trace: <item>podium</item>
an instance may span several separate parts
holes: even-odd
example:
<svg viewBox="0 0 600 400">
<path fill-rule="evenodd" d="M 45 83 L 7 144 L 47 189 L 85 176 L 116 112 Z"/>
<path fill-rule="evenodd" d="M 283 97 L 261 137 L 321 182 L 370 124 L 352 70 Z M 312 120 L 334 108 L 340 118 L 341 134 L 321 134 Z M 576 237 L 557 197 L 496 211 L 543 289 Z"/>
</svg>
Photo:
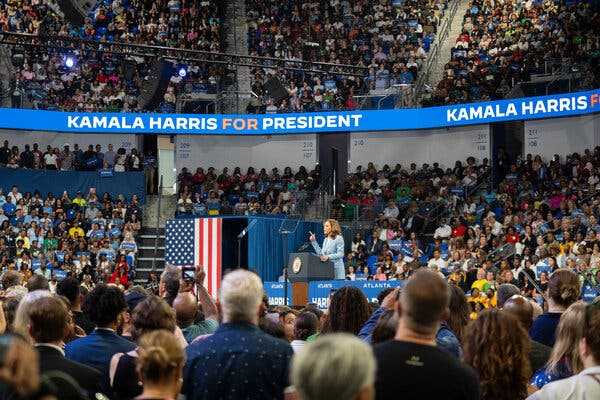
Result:
<svg viewBox="0 0 600 400">
<path fill-rule="evenodd" d="M 306 253 L 292 253 L 289 255 L 288 268 L 288 278 L 292 285 L 292 306 L 305 306 L 308 302 L 308 283 L 312 281 L 334 280 L 334 271 L 333 262 L 329 261 L 324 262 L 320 260 L 319 256 L 313 253 L 304 252 Z"/>
</svg>

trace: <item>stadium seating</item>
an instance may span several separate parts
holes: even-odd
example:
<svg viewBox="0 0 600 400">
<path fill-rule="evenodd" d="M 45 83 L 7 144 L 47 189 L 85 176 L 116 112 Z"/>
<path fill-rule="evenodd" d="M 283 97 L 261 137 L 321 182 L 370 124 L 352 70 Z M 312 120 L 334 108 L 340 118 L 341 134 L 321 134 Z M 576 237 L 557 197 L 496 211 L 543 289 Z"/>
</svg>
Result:
<svg viewBox="0 0 600 400">
<path fill-rule="evenodd" d="M 310 2 L 294 1 L 246 0 L 249 31 L 248 45 L 252 55 L 362 66 L 368 68 L 368 72 L 364 78 L 344 78 L 340 76 L 314 76 L 300 72 L 258 68 L 253 70 L 252 91 L 262 97 L 267 112 L 283 112 L 355 109 L 358 105 L 352 96 L 367 93 L 371 90 L 382 91 L 393 85 L 410 85 L 416 80 L 422 63 L 435 36 L 436 28 L 447 2 L 412 0 L 396 3 L 371 0 L 359 2 L 321 1 Z M 283 84 L 289 93 L 289 98 L 278 101 L 265 93 L 265 83 L 274 77 Z"/>
<path fill-rule="evenodd" d="M 250 166 L 244 175 L 238 166 L 231 175 L 226 167 L 219 175 L 212 166 L 206 170 L 198 167 L 193 176 L 185 167 L 178 176 L 179 192 L 176 216 L 181 217 L 197 217 L 233 214 L 238 215 L 279 214 L 297 214 L 303 211 L 300 207 L 308 204 L 312 201 L 319 186 L 320 174 L 318 167 L 309 172 L 303 165 L 295 174 L 289 167 L 284 168 L 282 175 L 276 167 L 268 174 L 264 168 L 257 173 L 255 169 Z"/>
<path fill-rule="evenodd" d="M 24 1 L 0 3 L 0 22 L 6 31 L 42 35 L 70 36 L 87 40 L 146 44 L 212 51 L 223 51 L 221 10 L 217 1 L 182 3 L 176 0 L 147 3 L 131 3 L 127 0 L 105 0 L 97 2 L 81 26 L 76 26 L 67 20 L 56 3 Z M 34 108 L 85 111 L 134 111 L 141 110 L 137 100 L 142 85 L 149 77 L 151 62 L 141 57 L 120 55 L 111 53 L 91 52 L 70 54 L 58 49 L 34 47 L 13 50 L 13 61 L 17 63 L 16 87 L 22 89 Z M 221 69 L 200 64 L 186 66 L 186 77 L 174 75 L 160 106 L 162 110 L 174 111 L 177 94 L 188 84 L 201 91 L 209 91 L 220 79 Z"/>
<path fill-rule="evenodd" d="M 445 65 L 445 75 L 439 83 L 432 99 L 432 104 L 465 103 L 505 98 L 515 84 L 529 80 L 532 74 L 544 73 L 557 64 L 561 68 L 570 65 L 587 67 L 583 81 L 589 81 L 591 87 L 598 83 L 599 74 L 598 61 L 600 49 L 596 39 L 599 33 L 598 16 L 589 2 L 557 2 L 553 1 L 537 2 L 498 2 L 493 5 L 486 1 L 472 0 L 464 18 L 462 34 L 458 37 L 449 62 Z"/>
</svg>

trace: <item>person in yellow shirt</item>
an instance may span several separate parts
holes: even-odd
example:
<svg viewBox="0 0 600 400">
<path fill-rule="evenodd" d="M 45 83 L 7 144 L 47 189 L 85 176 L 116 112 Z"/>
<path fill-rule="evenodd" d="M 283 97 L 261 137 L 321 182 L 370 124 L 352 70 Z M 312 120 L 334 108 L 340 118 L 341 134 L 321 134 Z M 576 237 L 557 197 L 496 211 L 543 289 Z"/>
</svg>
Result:
<svg viewBox="0 0 600 400">
<path fill-rule="evenodd" d="M 480 267 L 477 271 L 477 280 L 472 283 L 471 289 L 476 289 L 479 291 L 477 292 L 482 292 L 484 289 L 484 287 L 488 282 L 486 278 L 486 273 L 484 269 Z"/>
<path fill-rule="evenodd" d="M 29 250 L 30 248 L 30 241 L 25 230 L 22 230 L 19 233 L 19 237 L 18 235 L 17 240 L 22 240 L 23 242 L 23 248 Z"/>
<path fill-rule="evenodd" d="M 74 238 L 80 238 L 85 236 L 85 233 L 78 223 L 74 223 L 74 225 L 69 229 L 68 233 L 69 237 Z"/>
<path fill-rule="evenodd" d="M 488 309 L 489 308 L 496 308 L 497 306 L 497 298 L 496 293 L 494 289 L 489 288 L 486 292 L 486 296 L 481 296 L 481 304 L 482 304 L 484 308 Z"/>
<path fill-rule="evenodd" d="M 86 206 L 87 202 L 86 201 L 82 196 L 81 192 L 77 192 L 76 196 L 72 201 L 72 203 L 77 205 L 82 208 Z"/>
<path fill-rule="evenodd" d="M 472 288 L 470 296 L 468 296 L 467 301 L 471 303 L 476 303 L 481 304 L 482 302 L 481 292 L 476 288 Z"/>
</svg>

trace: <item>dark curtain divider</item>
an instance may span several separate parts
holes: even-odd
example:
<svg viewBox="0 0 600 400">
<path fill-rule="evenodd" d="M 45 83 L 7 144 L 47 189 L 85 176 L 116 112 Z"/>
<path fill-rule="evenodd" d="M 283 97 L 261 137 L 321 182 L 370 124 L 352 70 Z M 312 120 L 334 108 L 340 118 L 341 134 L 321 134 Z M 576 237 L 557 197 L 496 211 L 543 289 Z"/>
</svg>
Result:
<svg viewBox="0 0 600 400">
<path fill-rule="evenodd" d="M 7 194 L 13 185 L 17 185 L 21 193 L 39 191 L 44 198 L 49 192 L 58 197 L 66 190 L 72 197 L 80 190 L 85 196 L 90 188 L 95 187 L 99 199 L 105 191 L 113 195 L 123 194 L 128 201 L 135 193 L 143 203 L 145 199 L 145 183 L 144 172 L 116 172 L 110 177 L 101 177 L 99 172 L 59 171 L 0 168 L 0 186 Z"/>
<path fill-rule="evenodd" d="M 282 274 L 283 266 L 287 264 L 287 260 L 284 260 L 282 237 L 279 231 L 284 218 L 271 218 L 249 217 L 249 225 L 251 220 L 256 219 L 256 225 L 252 228 L 248 234 L 248 268 L 258 273 L 263 281 L 277 281 Z M 298 248 L 308 241 L 310 230 L 317 235 L 317 239 L 321 244 L 323 239 L 322 228 L 322 223 L 316 222 L 300 221 L 295 232 L 289 235 L 288 240 L 288 253 L 296 252 Z M 305 251 L 313 252 L 312 246 Z"/>
</svg>

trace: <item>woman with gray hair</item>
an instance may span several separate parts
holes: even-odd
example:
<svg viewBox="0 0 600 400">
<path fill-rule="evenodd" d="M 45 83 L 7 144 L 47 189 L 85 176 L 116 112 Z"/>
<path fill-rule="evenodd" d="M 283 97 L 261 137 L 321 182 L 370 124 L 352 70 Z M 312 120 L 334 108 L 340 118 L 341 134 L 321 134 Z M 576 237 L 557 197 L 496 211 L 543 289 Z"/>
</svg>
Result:
<svg viewBox="0 0 600 400">
<path fill-rule="evenodd" d="M 26 294 L 19 304 L 16 311 L 13 326 L 13 331 L 20 334 L 33 344 L 33 340 L 29 334 L 30 315 L 32 304 L 38 299 L 46 297 L 51 297 L 53 296 L 51 292 L 47 290 L 37 290 Z"/>
<path fill-rule="evenodd" d="M 305 346 L 303 351 L 296 354 L 293 359 L 291 369 L 291 382 L 300 400 L 370 400 L 374 399 L 375 361 L 371 348 L 366 344 L 354 336 L 344 333 L 321 336 L 318 340 Z"/>
</svg>

